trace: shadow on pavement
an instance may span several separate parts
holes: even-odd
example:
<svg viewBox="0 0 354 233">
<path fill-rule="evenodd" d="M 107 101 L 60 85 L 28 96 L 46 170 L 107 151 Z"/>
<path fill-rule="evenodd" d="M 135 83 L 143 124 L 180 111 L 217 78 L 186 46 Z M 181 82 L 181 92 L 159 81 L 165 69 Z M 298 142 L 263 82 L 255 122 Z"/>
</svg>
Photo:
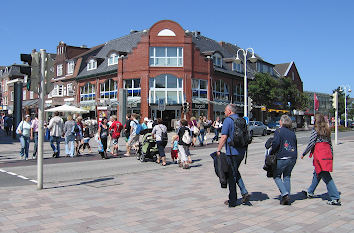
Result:
<svg viewBox="0 0 354 233">
<path fill-rule="evenodd" d="M 269 197 L 266 193 L 260 192 L 252 192 L 251 194 L 250 201 L 263 201 L 269 199 Z"/>
<path fill-rule="evenodd" d="M 95 180 L 81 182 L 76 184 L 64 185 L 57 186 L 45 188 L 43 189 L 52 189 L 63 188 L 76 186 L 92 184 L 96 183 L 101 182 L 112 180 L 115 178 L 111 177 L 107 177 L 109 178 L 105 178 L 93 179 Z"/>
</svg>

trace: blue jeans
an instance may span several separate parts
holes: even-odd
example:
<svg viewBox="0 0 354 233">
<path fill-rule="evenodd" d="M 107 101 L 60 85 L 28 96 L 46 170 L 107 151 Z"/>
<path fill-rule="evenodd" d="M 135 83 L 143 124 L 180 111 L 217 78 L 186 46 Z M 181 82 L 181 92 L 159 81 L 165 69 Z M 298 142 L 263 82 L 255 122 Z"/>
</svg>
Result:
<svg viewBox="0 0 354 233">
<path fill-rule="evenodd" d="M 323 171 L 321 172 L 317 175 L 315 171 L 313 173 L 313 177 L 312 182 L 309 188 L 308 189 L 308 193 L 313 194 L 314 194 L 314 192 L 321 179 L 323 179 L 323 180 L 326 184 L 327 189 L 330 200 L 336 200 L 340 199 L 340 196 L 336 186 L 333 179 L 332 178 L 330 172 L 326 171 Z"/>
<path fill-rule="evenodd" d="M 35 157 L 37 155 L 38 147 L 38 132 L 34 132 L 34 144 L 35 142 L 34 147 L 33 157 Z"/>
<path fill-rule="evenodd" d="M 21 135 L 19 138 L 21 146 L 20 156 L 22 157 L 25 156 L 25 158 L 28 158 L 29 149 L 30 137 L 28 137 Z"/>
<path fill-rule="evenodd" d="M 158 149 L 160 158 L 161 157 L 165 157 L 165 151 L 166 143 L 162 141 L 156 141 L 156 142 Z"/>
<path fill-rule="evenodd" d="M 219 135 L 219 129 L 216 129 L 214 130 L 215 134 L 214 138 L 211 140 L 215 141 L 213 140 L 218 141 Z"/>
<path fill-rule="evenodd" d="M 244 158 L 244 155 L 230 155 L 232 156 L 227 156 L 227 161 L 229 165 L 229 170 L 228 174 L 227 181 L 229 185 L 229 206 L 236 206 L 237 196 L 236 187 L 236 183 L 239 187 L 242 195 L 247 194 L 248 192 L 244 184 L 240 173 L 239 172 L 239 167 L 241 163 Z"/>
<path fill-rule="evenodd" d="M 60 143 L 61 137 L 51 136 L 50 137 L 50 145 L 53 151 L 53 152 L 57 153 L 57 156 L 61 155 L 60 154 Z M 54 143 L 56 143 L 56 148 L 54 144 Z"/>
<path fill-rule="evenodd" d="M 204 143 L 205 129 L 200 129 L 200 134 L 198 135 L 198 139 L 201 145 L 202 144 Z"/>
<path fill-rule="evenodd" d="M 74 150 L 75 148 L 74 143 L 75 139 L 74 135 L 69 135 L 71 136 L 66 136 L 65 139 L 65 147 L 66 155 L 68 155 L 72 157 L 74 156 Z"/>
<path fill-rule="evenodd" d="M 275 173 L 274 180 L 279 189 L 280 193 L 281 191 L 281 196 L 290 195 L 291 187 L 290 176 L 291 178 L 291 173 L 296 163 L 296 159 L 295 158 L 293 159 L 278 159 L 277 162 L 277 167 Z M 283 176 L 283 181 L 281 178 L 282 174 Z"/>
</svg>

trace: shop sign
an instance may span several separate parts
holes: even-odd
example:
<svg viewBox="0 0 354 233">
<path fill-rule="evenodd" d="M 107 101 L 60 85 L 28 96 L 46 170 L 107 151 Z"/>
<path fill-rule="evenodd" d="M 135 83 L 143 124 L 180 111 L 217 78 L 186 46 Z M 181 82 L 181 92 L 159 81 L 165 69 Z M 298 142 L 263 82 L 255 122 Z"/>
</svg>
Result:
<svg viewBox="0 0 354 233">
<path fill-rule="evenodd" d="M 192 105 L 192 109 L 208 109 L 208 104 L 201 104 L 193 103 Z"/>
<path fill-rule="evenodd" d="M 261 111 L 266 111 L 266 107 L 265 106 L 261 106 Z"/>
</svg>

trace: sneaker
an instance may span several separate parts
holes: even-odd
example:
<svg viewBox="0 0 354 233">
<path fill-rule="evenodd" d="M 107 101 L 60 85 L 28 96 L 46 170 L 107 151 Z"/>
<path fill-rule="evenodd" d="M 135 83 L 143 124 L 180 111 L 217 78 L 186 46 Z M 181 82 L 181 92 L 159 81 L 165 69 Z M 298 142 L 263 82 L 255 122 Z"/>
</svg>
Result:
<svg viewBox="0 0 354 233">
<path fill-rule="evenodd" d="M 315 195 L 312 193 L 310 193 L 305 190 L 302 191 L 302 192 L 306 197 L 310 199 L 313 198 L 314 198 Z"/>
<path fill-rule="evenodd" d="M 251 195 L 247 193 L 245 194 L 243 194 L 242 197 L 242 203 L 245 204 L 249 202 Z"/>
<path fill-rule="evenodd" d="M 334 205 L 341 206 L 341 201 L 338 199 L 334 199 L 336 200 L 331 200 L 326 203 L 329 205 Z"/>
<path fill-rule="evenodd" d="M 32 159 L 36 159 L 36 156 L 32 156 Z"/>
<path fill-rule="evenodd" d="M 25 157 L 25 160 L 28 160 L 28 157 Z"/>
</svg>

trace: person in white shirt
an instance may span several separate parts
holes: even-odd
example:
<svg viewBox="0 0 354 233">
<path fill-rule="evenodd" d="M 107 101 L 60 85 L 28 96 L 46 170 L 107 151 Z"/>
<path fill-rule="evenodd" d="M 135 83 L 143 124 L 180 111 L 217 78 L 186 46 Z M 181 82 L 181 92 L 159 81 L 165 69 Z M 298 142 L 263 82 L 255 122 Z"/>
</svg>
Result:
<svg viewBox="0 0 354 233">
<path fill-rule="evenodd" d="M 19 136 L 19 138 L 21 145 L 21 149 L 20 153 L 21 159 L 29 160 L 28 159 L 29 147 L 31 132 L 31 120 L 30 115 L 26 115 L 25 118 L 25 120 L 21 121 L 19 125 L 18 126 L 16 131 Z"/>
<path fill-rule="evenodd" d="M 64 123 L 62 118 L 60 117 L 59 116 L 59 112 L 55 112 L 54 115 L 54 116 L 50 121 L 48 127 L 48 128 L 50 131 L 50 143 L 51 147 L 53 150 L 53 157 L 59 158 L 60 156 L 60 145 L 61 137 L 63 133 Z M 56 146 L 53 144 L 56 143 Z"/>
</svg>

